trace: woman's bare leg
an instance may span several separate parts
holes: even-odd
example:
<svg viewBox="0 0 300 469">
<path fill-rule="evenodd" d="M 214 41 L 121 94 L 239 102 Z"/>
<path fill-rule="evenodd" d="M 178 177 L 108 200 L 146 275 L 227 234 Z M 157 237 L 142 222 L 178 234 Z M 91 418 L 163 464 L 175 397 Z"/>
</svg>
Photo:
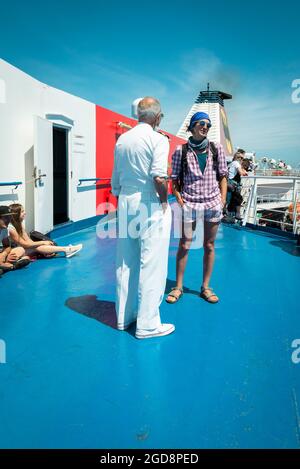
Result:
<svg viewBox="0 0 300 469">
<path fill-rule="evenodd" d="M 220 223 L 216 223 L 208 222 L 204 221 L 204 240 L 203 245 L 204 249 L 203 264 L 203 279 L 202 288 L 208 288 L 213 269 L 215 254 L 215 249 L 214 244 L 218 229 Z"/>
<path fill-rule="evenodd" d="M 189 250 L 191 245 L 193 236 L 193 232 L 195 229 L 196 223 L 194 222 L 192 223 L 186 223 L 183 227 L 183 231 L 182 236 L 179 242 L 179 245 L 177 253 L 176 262 L 176 284 L 179 288 L 183 288 L 183 282 L 184 274 L 187 262 Z"/>
<path fill-rule="evenodd" d="M 170 303 L 175 303 L 177 298 L 181 295 L 181 290 L 179 290 L 183 288 L 183 279 L 188 257 L 188 253 L 192 242 L 193 232 L 195 228 L 195 222 L 191 223 L 187 223 L 182 228 L 182 236 L 179 242 L 179 244 L 176 259 L 176 288 L 172 291 L 172 295 L 176 295 L 176 297 L 168 295 L 167 300 Z"/>
<path fill-rule="evenodd" d="M 47 245 L 43 245 L 35 248 L 36 252 L 40 254 L 47 255 L 48 255 L 61 252 L 67 253 L 71 251 L 72 252 L 78 249 L 81 245 L 71 246 L 61 246 Z"/>
</svg>

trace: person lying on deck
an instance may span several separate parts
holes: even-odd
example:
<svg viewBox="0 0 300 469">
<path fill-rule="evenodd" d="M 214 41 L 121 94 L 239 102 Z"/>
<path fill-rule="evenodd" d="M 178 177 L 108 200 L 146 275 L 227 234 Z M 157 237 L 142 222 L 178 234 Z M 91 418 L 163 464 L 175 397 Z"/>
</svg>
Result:
<svg viewBox="0 0 300 469">
<path fill-rule="evenodd" d="M 11 220 L 12 216 L 11 209 L 7 206 L 0 206 L 0 269 L 1 273 L 2 273 L 24 267 L 30 263 L 29 257 L 25 257 L 25 249 L 21 247 L 12 248 L 10 242 L 8 230 L 8 226 Z"/>
<path fill-rule="evenodd" d="M 38 257 L 53 257 L 57 253 L 64 252 L 67 258 L 71 257 L 80 251 L 83 246 L 82 244 L 65 246 L 57 246 L 51 241 L 33 241 L 29 236 L 24 227 L 23 221 L 24 222 L 26 215 L 24 208 L 21 204 L 11 204 L 10 208 L 12 212 L 11 222 L 9 226 L 9 236 L 13 242 L 25 249 L 25 252 L 27 256 L 32 259 Z"/>
</svg>

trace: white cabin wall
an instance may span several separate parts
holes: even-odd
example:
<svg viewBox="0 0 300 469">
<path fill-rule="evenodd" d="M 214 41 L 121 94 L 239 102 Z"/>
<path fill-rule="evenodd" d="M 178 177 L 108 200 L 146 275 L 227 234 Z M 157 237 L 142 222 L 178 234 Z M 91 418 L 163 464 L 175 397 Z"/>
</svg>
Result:
<svg viewBox="0 0 300 469">
<path fill-rule="evenodd" d="M 32 204 L 32 191 L 28 190 L 25 198 L 25 183 L 29 190 L 30 179 L 27 165 L 25 178 L 25 157 L 29 160 L 33 158 L 34 126 L 34 115 L 44 118 L 48 115 L 64 116 L 74 122 L 72 126 L 59 118 L 49 119 L 53 122 L 70 128 L 69 135 L 69 156 L 70 168 L 73 172 L 73 178 L 69 179 L 70 211 L 70 218 L 75 221 L 96 215 L 96 188 L 92 185 L 86 190 L 78 190 L 78 178 L 96 178 L 96 166 L 95 105 L 78 97 L 48 86 L 29 76 L 13 66 L 0 59 L 0 182 L 23 181 L 22 185 L 12 193 L 12 187 L 0 187 L 0 204 L 7 204 L 17 201 L 23 204 Z M 27 223 L 27 229 L 33 229 L 33 206 L 25 207 L 28 214 Z"/>
<path fill-rule="evenodd" d="M 0 102 L 0 182 L 23 181 L 22 185 L 12 193 L 13 187 L 0 187 L 0 204 L 5 205 L 14 202 L 25 203 L 25 155 L 33 151 L 34 130 L 33 129 L 33 115 L 39 115 L 41 107 L 41 96 L 44 85 L 7 63 L 0 59 L 0 79 L 5 90 L 4 96 Z"/>
</svg>

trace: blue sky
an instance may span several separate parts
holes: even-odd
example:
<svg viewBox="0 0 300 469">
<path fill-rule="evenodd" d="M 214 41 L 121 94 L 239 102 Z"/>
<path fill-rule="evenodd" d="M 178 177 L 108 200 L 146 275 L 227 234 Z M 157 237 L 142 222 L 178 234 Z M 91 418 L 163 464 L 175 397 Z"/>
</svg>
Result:
<svg viewBox="0 0 300 469">
<path fill-rule="evenodd" d="M 300 2 L 288 1 L 269 4 L 256 0 L 246 3 L 234 0 L 208 2 L 158 1 L 149 2 L 125 1 L 67 0 L 44 2 L 30 0 L 6 2 L 0 0 L 1 27 L 0 32 L 0 57 L 44 82 L 129 116 L 131 102 L 139 96 L 154 95 L 160 99 L 165 113 L 164 128 L 175 134 L 198 93 L 210 81 L 211 87 L 233 94 L 233 101 L 225 102 L 234 146 L 241 146 L 262 156 L 284 159 L 295 164 L 300 162 L 300 105 L 292 102 L 292 81 L 300 78 L 300 59 L 299 34 Z"/>
</svg>

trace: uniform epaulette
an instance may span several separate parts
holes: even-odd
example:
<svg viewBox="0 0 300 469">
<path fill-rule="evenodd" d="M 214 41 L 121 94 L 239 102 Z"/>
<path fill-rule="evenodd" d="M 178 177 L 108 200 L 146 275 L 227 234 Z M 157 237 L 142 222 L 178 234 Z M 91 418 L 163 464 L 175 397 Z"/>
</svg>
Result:
<svg viewBox="0 0 300 469">
<path fill-rule="evenodd" d="M 166 134 L 160 130 L 157 130 L 157 132 L 169 139 L 171 138 Z"/>
</svg>

